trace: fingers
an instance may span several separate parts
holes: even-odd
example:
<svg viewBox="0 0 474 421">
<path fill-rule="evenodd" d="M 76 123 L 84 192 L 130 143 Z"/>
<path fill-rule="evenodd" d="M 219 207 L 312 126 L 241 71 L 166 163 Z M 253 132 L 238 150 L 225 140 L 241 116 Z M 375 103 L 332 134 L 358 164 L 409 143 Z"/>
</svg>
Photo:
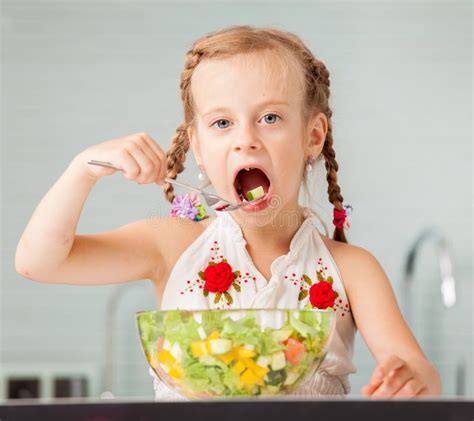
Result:
<svg viewBox="0 0 474 421">
<path fill-rule="evenodd" d="M 413 379 L 413 374 L 407 365 L 398 368 L 390 371 L 378 388 L 372 393 L 372 397 L 376 398 L 383 397 L 391 397 L 397 394 L 400 389 L 402 389 L 407 382 Z"/>
<path fill-rule="evenodd" d="M 131 180 L 135 180 L 140 184 L 155 182 L 162 185 L 166 176 L 166 156 L 157 143 L 146 133 L 141 132 L 134 134 L 109 140 L 93 146 L 87 150 L 87 156 L 93 158 L 111 162 L 113 166 L 123 170 L 123 176 Z M 88 168 L 88 171 L 94 176 L 112 175 L 115 171 L 109 168 L 96 166 L 96 168 Z"/>
<path fill-rule="evenodd" d="M 154 182 L 161 183 L 165 176 L 165 163 L 164 154 L 156 143 L 145 133 L 139 133 L 132 136 L 131 141 L 124 147 L 137 164 L 139 170 L 131 163 L 129 163 L 130 169 L 125 171 L 127 178 L 136 179 L 139 184 L 142 184 Z"/>
<path fill-rule="evenodd" d="M 365 396 L 371 396 L 374 392 L 380 386 L 381 382 L 380 380 L 380 382 L 375 384 L 372 383 L 363 387 L 361 390 L 361 394 Z"/>
<path fill-rule="evenodd" d="M 137 146 L 144 155 L 143 159 L 145 157 L 143 164 L 140 162 L 142 171 L 140 176 L 137 181 L 141 184 L 151 183 L 156 179 L 160 169 L 161 165 L 159 159 L 156 155 L 152 148 L 146 142 L 142 140 Z"/>
<path fill-rule="evenodd" d="M 405 383 L 396 393 L 394 396 L 396 398 L 405 399 L 417 396 L 422 396 L 427 394 L 427 390 L 425 386 L 420 382 L 416 379 L 412 378 Z"/>
<path fill-rule="evenodd" d="M 118 151 L 118 156 L 120 164 L 119 165 L 123 170 L 124 177 L 129 179 L 134 180 L 138 178 L 141 172 L 140 165 L 137 159 L 137 156 L 134 156 L 133 152 L 130 151 L 124 147 Z"/>
<path fill-rule="evenodd" d="M 147 134 L 143 132 L 143 137 L 151 149 L 153 150 L 161 164 L 156 181 L 158 184 L 162 184 L 166 175 L 167 168 L 166 167 L 166 156 L 164 152 L 154 140 Z"/>
<path fill-rule="evenodd" d="M 361 389 L 361 393 L 365 396 L 370 396 L 374 394 L 384 384 L 384 380 L 386 381 L 396 374 L 397 370 L 405 366 L 405 361 L 401 359 L 395 355 L 391 355 L 379 364 L 374 370 L 368 385 L 365 386 Z M 376 396 L 381 396 L 383 390 L 386 393 L 387 390 L 385 385 L 379 392 Z"/>
<path fill-rule="evenodd" d="M 400 368 L 406 364 L 404 360 L 395 355 L 390 355 L 386 360 L 382 361 L 379 365 L 374 371 L 371 381 L 376 380 L 382 379 L 389 374 L 392 370 L 396 370 Z"/>
<path fill-rule="evenodd" d="M 397 356 L 393 355 L 384 360 L 374 371 L 369 384 L 365 386 L 361 389 L 361 393 L 365 396 L 369 396 L 374 399 L 387 398 L 398 398 L 405 399 L 418 396 L 423 396 L 428 394 L 427 386 L 422 381 L 415 377 L 415 373 L 407 363 Z"/>
</svg>

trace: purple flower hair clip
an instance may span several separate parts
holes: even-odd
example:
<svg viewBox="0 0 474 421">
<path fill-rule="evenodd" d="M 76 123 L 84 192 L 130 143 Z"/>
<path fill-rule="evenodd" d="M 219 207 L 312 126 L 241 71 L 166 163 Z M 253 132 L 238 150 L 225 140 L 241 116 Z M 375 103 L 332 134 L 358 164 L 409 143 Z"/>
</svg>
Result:
<svg viewBox="0 0 474 421">
<path fill-rule="evenodd" d="M 207 215 L 206 210 L 200 202 L 199 196 L 195 192 L 182 195 L 175 196 L 175 197 L 172 203 L 172 207 L 170 215 L 197 221 L 204 219 Z"/>
</svg>

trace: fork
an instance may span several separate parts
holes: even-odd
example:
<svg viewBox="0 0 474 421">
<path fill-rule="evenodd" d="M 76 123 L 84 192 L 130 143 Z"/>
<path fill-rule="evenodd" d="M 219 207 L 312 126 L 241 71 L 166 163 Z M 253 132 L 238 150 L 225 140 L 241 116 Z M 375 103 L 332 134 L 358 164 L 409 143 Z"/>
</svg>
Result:
<svg viewBox="0 0 474 421">
<path fill-rule="evenodd" d="M 216 211 L 232 211 L 237 209 L 248 204 L 243 202 L 241 203 L 231 203 L 217 195 L 210 193 L 206 192 L 201 188 L 197 188 L 170 178 L 166 177 L 165 180 L 166 182 L 180 186 L 196 192 L 202 195 L 207 205 L 212 209 Z M 103 161 L 93 160 L 89 160 L 87 164 L 102 166 L 110 168 L 121 171 L 123 171 L 123 169 L 115 167 L 111 163 Z M 251 203 L 258 202 L 258 198 L 257 200 L 252 201 Z"/>
</svg>

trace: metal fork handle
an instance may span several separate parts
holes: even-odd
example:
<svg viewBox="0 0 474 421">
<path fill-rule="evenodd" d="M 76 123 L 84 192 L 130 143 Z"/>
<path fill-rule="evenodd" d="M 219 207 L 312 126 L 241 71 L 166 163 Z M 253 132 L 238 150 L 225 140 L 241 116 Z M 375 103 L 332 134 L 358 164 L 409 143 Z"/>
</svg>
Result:
<svg viewBox="0 0 474 421">
<path fill-rule="evenodd" d="M 166 177 L 165 180 L 166 182 L 180 186 L 191 190 L 213 199 L 220 200 L 226 202 L 220 197 L 210 193 L 205 192 L 201 189 L 199 189 L 185 183 L 179 182 L 173 179 Z M 111 163 L 103 161 L 93 160 L 89 160 L 87 164 L 102 166 L 110 168 L 121 171 L 123 171 L 123 169 L 115 167 Z"/>
<path fill-rule="evenodd" d="M 180 186 L 191 190 L 201 194 L 206 198 L 211 198 L 227 205 L 223 210 L 225 211 L 229 211 L 237 209 L 243 206 L 245 204 L 231 204 L 225 200 L 216 195 L 205 192 L 201 189 L 196 188 L 185 183 L 179 182 L 173 179 L 166 177 L 165 180 L 166 182 Z M 102 166 L 111 168 L 116 170 L 123 171 L 123 169 L 115 167 L 111 163 L 103 161 L 93 160 L 89 160 L 87 164 Z M 217 203 L 211 205 L 209 202 L 208 205 L 214 208 Z"/>
<path fill-rule="evenodd" d="M 199 189 L 189 185 L 185 183 L 179 182 L 173 179 L 166 177 L 165 180 L 166 182 L 190 189 L 191 190 L 199 193 L 203 193 L 202 190 Z"/>
</svg>

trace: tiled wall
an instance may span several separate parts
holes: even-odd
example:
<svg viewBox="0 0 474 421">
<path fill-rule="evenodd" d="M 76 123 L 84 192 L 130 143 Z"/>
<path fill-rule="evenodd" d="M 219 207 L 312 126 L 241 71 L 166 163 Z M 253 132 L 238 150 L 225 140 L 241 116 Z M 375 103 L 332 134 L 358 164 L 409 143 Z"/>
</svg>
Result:
<svg viewBox="0 0 474 421">
<path fill-rule="evenodd" d="M 474 396 L 473 373 L 472 202 L 472 71 L 471 4 L 467 2 L 353 2 L 300 2 L 289 7 L 289 2 L 196 3 L 16 1 L 3 1 L 2 214 L 2 253 L 0 399 L 5 397 L 6 378 L 12 374 L 36 374 L 48 380 L 57 373 L 85 374 L 90 378 L 90 395 L 98 397 L 103 390 L 102 377 L 106 306 L 115 285 L 91 287 L 43 284 L 23 279 L 14 269 L 15 246 L 36 205 L 77 153 L 95 143 L 145 130 L 166 150 L 182 115 L 178 83 L 186 52 L 197 37 L 226 25 L 241 24 L 273 26 L 296 32 L 331 71 L 334 137 L 343 197 L 355 208 L 348 240 L 371 251 L 383 265 L 399 298 L 405 257 L 411 243 L 424 226 L 435 225 L 446 234 L 453 254 L 459 301 L 452 310 L 442 308 L 435 245 L 427 244 L 421 251 L 412 294 L 414 320 L 411 326 L 425 352 L 442 373 L 445 396 L 454 395 L 456 363 L 466 359 L 466 394 Z M 134 220 L 166 214 L 169 210 L 157 185 L 140 186 L 117 174 L 98 181 L 84 207 L 78 229 L 79 234 L 106 231 Z M 129 285 L 120 303 L 114 334 L 117 345 L 115 393 L 120 396 L 152 396 L 152 382 L 136 339 L 134 312 L 155 306 L 152 287 L 148 280 Z M 376 363 L 358 333 L 355 360 L 359 372 L 351 377 L 354 397 L 369 378 Z M 316 184 L 315 206 L 329 224 L 331 212 L 326 196 L 323 172 L 320 167 Z M 192 155 L 183 179 L 191 180 L 197 175 Z M 44 397 L 50 393 L 47 384 L 43 390 Z"/>
</svg>

